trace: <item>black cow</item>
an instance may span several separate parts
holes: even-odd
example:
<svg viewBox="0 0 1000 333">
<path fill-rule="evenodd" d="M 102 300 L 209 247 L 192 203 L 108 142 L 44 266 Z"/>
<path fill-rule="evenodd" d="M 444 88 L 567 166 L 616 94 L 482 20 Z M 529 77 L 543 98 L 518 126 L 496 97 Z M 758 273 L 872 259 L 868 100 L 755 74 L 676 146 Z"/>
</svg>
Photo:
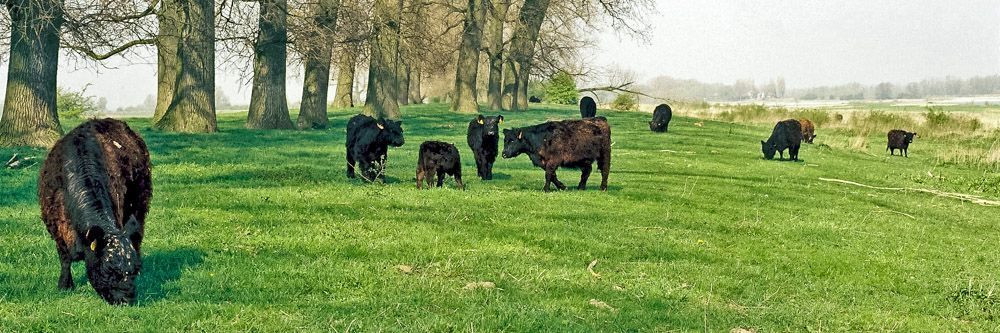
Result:
<svg viewBox="0 0 1000 333">
<path fill-rule="evenodd" d="M 418 189 L 422 189 L 422 185 L 425 178 L 427 182 L 427 186 L 430 187 L 433 180 L 437 175 L 437 187 L 442 187 L 445 175 L 449 175 L 454 176 L 458 187 L 464 190 L 464 186 L 461 176 L 461 161 L 459 151 L 453 144 L 437 141 L 425 141 L 420 146 L 416 176 L 416 184 Z"/>
<path fill-rule="evenodd" d="M 669 123 L 672 117 L 672 111 L 669 105 L 665 104 L 659 104 L 654 110 L 652 119 L 649 123 L 650 130 L 654 132 L 667 132 Z"/>
<path fill-rule="evenodd" d="M 367 181 L 384 180 L 384 172 L 388 146 L 400 147 L 405 143 L 400 121 L 376 119 L 372 117 L 358 114 L 348 121 L 346 144 L 347 166 L 347 177 L 355 179 L 355 168 L 359 169 L 362 177 Z"/>
<path fill-rule="evenodd" d="M 584 118 L 591 118 L 596 116 L 596 109 L 597 107 L 595 101 L 591 97 L 587 96 L 582 98 L 579 105 L 580 109 L 581 117 Z"/>
<path fill-rule="evenodd" d="M 918 134 L 914 132 L 908 132 L 904 130 L 894 129 L 888 132 L 887 137 L 887 150 L 889 150 L 891 155 L 894 155 L 895 150 L 899 149 L 904 157 L 908 157 L 908 145 L 913 142 L 913 138 Z"/>
<path fill-rule="evenodd" d="M 602 174 L 601 190 L 605 192 L 610 169 L 611 149 L 610 127 L 605 117 L 598 117 L 578 120 L 552 121 L 533 126 L 504 130 L 504 143 L 503 158 L 512 158 L 524 153 L 528 154 L 533 164 L 545 170 L 546 179 L 544 190 L 550 192 L 550 183 L 554 183 L 557 188 L 561 190 L 566 188 L 556 177 L 556 169 L 560 167 L 580 168 L 582 173 L 578 189 L 584 190 L 592 169 L 592 164 L 596 161 Z"/>
<path fill-rule="evenodd" d="M 55 242 L 61 265 L 61 272 L 58 284 L 59 289 L 67 290 L 75 288 L 71 271 L 72 261 L 84 260 L 88 279 L 95 291 L 109 304 L 123 304 L 134 303 L 136 296 L 135 280 L 142 268 L 141 245 L 144 235 L 144 226 L 152 191 L 149 154 L 144 141 L 123 122 L 112 119 L 86 121 L 58 141 L 50 151 L 41 169 L 38 185 L 38 193 L 43 221 Z"/>
<path fill-rule="evenodd" d="M 528 100 L 531 103 L 541 103 L 542 101 L 539 97 L 535 96 L 530 96 Z"/>
<path fill-rule="evenodd" d="M 771 135 L 767 141 L 761 141 L 761 146 L 765 159 L 772 160 L 776 152 L 780 153 L 780 158 L 783 159 L 783 151 L 788 148 L 791 160 L 798 160 L 798 154 L 802 139 L 801 127 L 799 121 L 795 119 L 787 119 L 777 123 L 773 130 Z"/>
<path fill-rule="evenodd" d="M 492 170 L 498 151 L 498 145 L 499 125 L 502 124 L 504 119 L 502 115 L 486 117 L 479 115 L 469 123 L 467 135 L 467 142 L 473 153 L 476 163 L 478 176 L 485 180 L 492 180 Z"/>
</svg>

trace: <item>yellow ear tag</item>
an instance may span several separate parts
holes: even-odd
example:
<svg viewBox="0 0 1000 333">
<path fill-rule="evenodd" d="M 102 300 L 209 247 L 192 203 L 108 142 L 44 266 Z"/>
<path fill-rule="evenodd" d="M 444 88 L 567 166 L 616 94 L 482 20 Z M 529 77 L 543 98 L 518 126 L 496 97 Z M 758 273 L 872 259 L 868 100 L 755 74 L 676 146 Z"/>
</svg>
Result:
<svg viewBox="0 0 1000 333">
<path fill-rule="evenodd" d="M 503 120 L 504 122 L 503 118 L 500 118 L 499 120 L 499 124 L 503 124 Z"/>
<path fill-rule="evenodd" d="M 384 125 L 380 123 L 377 123 L 377 127 L 381 130 L 385 129 L 384 128 Z"/>
<path fill-rule="evenodd" d="M 484 125 L 484 120 L 482 119 L 478 119 L 478 124 L 482 125 L 483 123 Z"/>
<path fill-rule="evenodd" d="M 93 251 L 96 251 L 96 241 L 93 241 L 90 245 L 90 249 Z"/>
</svg>

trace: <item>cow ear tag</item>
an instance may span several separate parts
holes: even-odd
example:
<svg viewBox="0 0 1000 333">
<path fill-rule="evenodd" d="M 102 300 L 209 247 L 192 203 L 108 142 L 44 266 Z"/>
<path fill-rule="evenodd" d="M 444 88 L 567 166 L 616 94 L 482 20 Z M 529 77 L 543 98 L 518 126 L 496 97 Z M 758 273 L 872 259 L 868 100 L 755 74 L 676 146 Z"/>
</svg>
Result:
<svg viewBox="0 0 1000 333">
<path fill-rule="evenodd" d="M 482 125 L 483 123 L 484 125 L 484 120 L 481 118 L 478 119 L 478 124 Z"/>
<path fill-rule="evenodd" d="M 384 125 L 380 123 L 377 123 L 377 127 L 381 130 L 385 129 L 384 128 Z"/>
<path fill-rule="evenodd" d="M 92 251 L 96 251 L 96 240 L 94 241 L 90 244 L 90 248 Z"/>
<path fill-rule="evenodd" d="M 499 124 L 503 124 L 503 120 L 504 121 L 502 117 L 500 117 L 499 120 Z"/>
<path fill-rule="evenodd" d="M 518 137 L 518 139 L 522 139 L 523 137 L 523 132 L 519 132 Z"/>
</svg>

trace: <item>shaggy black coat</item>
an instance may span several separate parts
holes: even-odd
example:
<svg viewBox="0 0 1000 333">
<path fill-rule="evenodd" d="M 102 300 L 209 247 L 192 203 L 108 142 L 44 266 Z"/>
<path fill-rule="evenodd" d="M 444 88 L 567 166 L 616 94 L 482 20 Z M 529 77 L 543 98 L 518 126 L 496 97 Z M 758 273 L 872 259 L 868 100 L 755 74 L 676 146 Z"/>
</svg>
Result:
<svg viewBox="0 0 1000 333">
<path fill-rule="evenodd" d="M 787 148 L 789 151 L 791 160 L 798 160 L 798 154 L 802 139 L 800 123 L 795 119 L 787 119 L 777 123 L 773 130 L 771 135 L 767 141 L 761 141 L 762 151 L 764 158 L 769 160 L 773 159 L 776 152 L 780 153 L 780 158 L 784 160 L 783 151 Z"/>
<path fill-rule="evenodd" d="M 425 178 L 429 189 L 436 175 L 437 179 L 436 187 L 442 187 L 445 175 L 450 175 L 455 177 L 458 188 L 464 190 L 464 185 L 461 176 L 461 161 L 459 151 L 453 144 L 437 141 L 425 141 L 420 146 L 416 174 L 416 184 L 418 189 L 422 189 L 423 182 Z"/>
<path fill-rule="evenodd" d="M 669 123 L 672 117 L 672 111 L 669 105 L 665 104 L 659 104 L 654 110 L 652 119 L 649 123 L 650 130 L 654 132 L 667 132 Z"/>
<path fill-rule="evenodd" d="M 535 96 L 530 96 L 528 100 L 531 103 L 541 103 L 542 101 L 539 97 Z"/>
<path fill-rule="evenodd" d="M 918 134 L 914 132 L 908 132 L 904 130 L 894 129 L 887 132 L 887 149 L 891 155 L 894 155 L 895 150 L 899 149 L 904 157 L 908 157 L 908 145 L 913 142 L 913 138 Z"/>
<path fill-rule="evenodd" d="M 503 115 L 485 117 L 480 115 L 469 122 L 467 134 L 467 142 L 473 153 L 477 168 L 477 175 L 484 180 L 492 180 L 492 170 L 498 151 L 499 125 L 503 123 Z"/>
<path fill-rule="evenodd" d="M 580 109 L 581 117 L 584 118 L 591 118 L 596 116 L 596 112 L 597 106 L 595 101 L 591 97 L 587 96 L 582 98 L 579 105 Z"/>
<path fill-rule="evenodd" d="M 556 178 L 556 170 L 561 167 L 579 168 L 582 172 L 578 190 L 584 190 L 592 169 L 592 164 L 596 161 L 602 176 L 601 191 L 606 190 L 610 170 L 611 150 L 611 136 L 610 127 L 605 117 L 597 117 L 578 120 L 552 121 L 533 126 L 504 130 L 504 143 L 503 158 L 512 158 L 524 153 L 529 156 L 533 164 L 545 170 L 546 179 L 544 190 L 550 192 L 550 182 L 561 190 L 567 188 Z"/>
<path fill-rule="evenodd" d="M 374 119 L 373 117 L 358 114 L 348 121 L 346 143 L 347 177 L 355 179 L 356 169 L 360 171 L 362 177 L 367 181 L 384 180 L 384 168 L 387 158 L 387 151 L 389 146 L 399 147 L 405 143 L 400 121 Z"/>
<path fill-rule="evenodd" d="M 73 261 L 85 260 L 88 281 L 101 297 L 110 304 L 122 304 L 133 303 L 136 296 L 135 279 L 142 267 L 141 244 L 144 234 L 144 226 L 152 191 L 149 155 L 144 141 L 123 122 L 112 119 L 86 121 L 60 139 L 50 151 L 41 169 L 38 190 L 42 219 L 55 242 L 61 266 L 58 288 L 67 290 L 75 288 L 70 267 Z"/>
</svg>

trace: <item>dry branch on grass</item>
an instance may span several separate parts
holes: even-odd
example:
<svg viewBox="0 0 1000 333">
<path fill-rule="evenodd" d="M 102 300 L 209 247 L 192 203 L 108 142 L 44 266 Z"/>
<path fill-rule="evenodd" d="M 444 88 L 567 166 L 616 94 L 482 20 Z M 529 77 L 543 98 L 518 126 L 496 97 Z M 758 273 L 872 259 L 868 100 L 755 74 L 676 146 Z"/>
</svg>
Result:
<svg viewBox="0 0 1000 333">
<path fill-rule="evenodd" d="M 600 278 L 600 274 L 595 272 L 593 269 L 596 265 L 598 261 L 597 259 L 596 259 L 592 261 L 587 267 L 588 272 L 594 277 L 596 278 Z"/>
<path fill-rule="evenodd" d="M 866 188 L 893 191 L 916 192 L 928 193 L 938 196 L 956 199 L 963 201 L 969 202 L 983 206 L 1000 206 L 1000 201 L 992 200 L 977 196 L 961 193 L 945 192 L 931 189 L 913 188 L 883 187 L 868 185 L 846 180 L 825 178 L 820 177 L 819 180 L 857 186 Z"/>
</svg>

